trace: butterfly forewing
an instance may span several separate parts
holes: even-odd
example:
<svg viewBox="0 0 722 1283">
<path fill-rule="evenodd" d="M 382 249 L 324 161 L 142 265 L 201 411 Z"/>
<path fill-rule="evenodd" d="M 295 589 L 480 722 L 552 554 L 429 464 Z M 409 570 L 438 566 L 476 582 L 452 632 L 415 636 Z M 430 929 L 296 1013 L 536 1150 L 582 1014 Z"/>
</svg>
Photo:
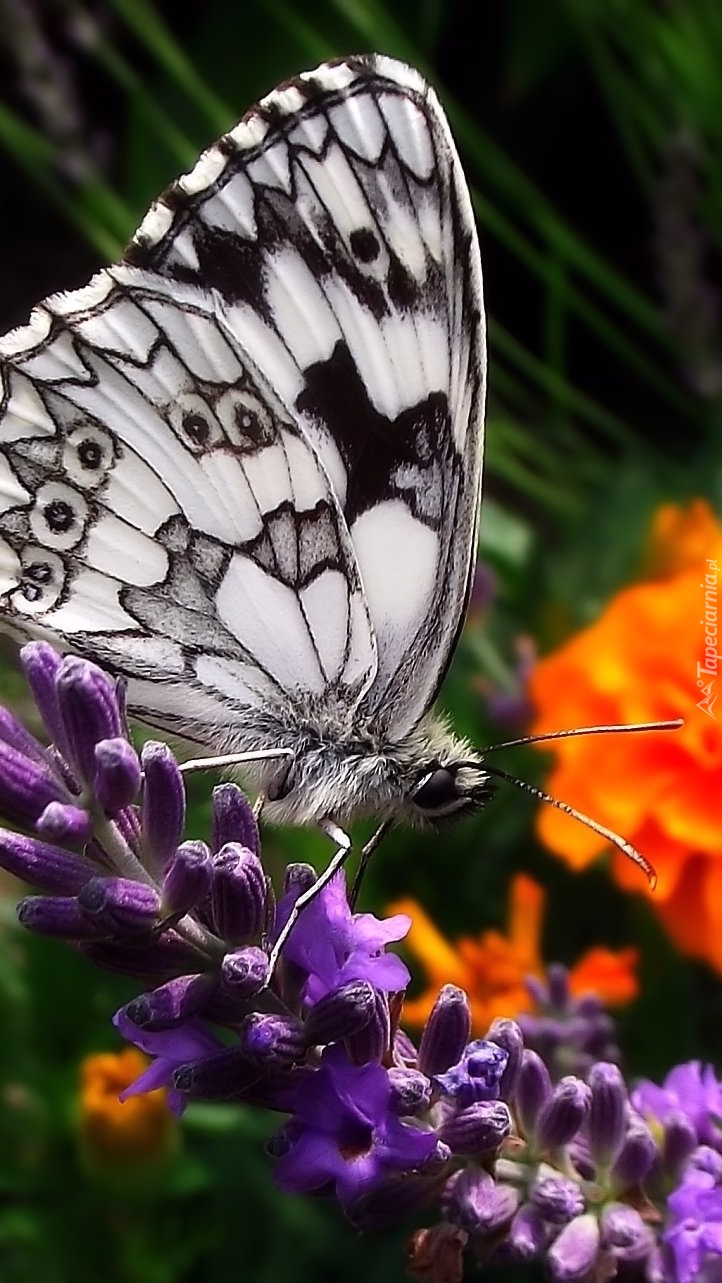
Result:
<svg viewBox="0 0 722 1283">
<path fill-rule="evenodd" d="M 122 264 L 100 274 L 85 290 L 49 301 L 3 344 L 0 496 L 2 607 L 21 631 L 41 627 L 132 678 L 131 697 L 153 721 L 189 723 L 201 740 L 248 709 L 324 700 L 340 715 L 397 736 L 415 724 L 433 699 L 460 627 L 475 544 L 484 384 L 480 271 L 469 199 L 445 119 L 432 92 L 418 74 L 387 59 L 370 57 L 329 64 L 274 91 L 159 199 L 145 218 Z"/>
</svg>

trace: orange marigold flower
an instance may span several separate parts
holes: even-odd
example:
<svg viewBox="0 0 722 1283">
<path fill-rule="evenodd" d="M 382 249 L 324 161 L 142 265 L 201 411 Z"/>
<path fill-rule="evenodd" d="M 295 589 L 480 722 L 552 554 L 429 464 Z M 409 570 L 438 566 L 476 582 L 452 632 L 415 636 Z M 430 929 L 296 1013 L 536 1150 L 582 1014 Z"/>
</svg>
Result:
<svg viewBox="0 0 722 1283">
<path fill-rule="evenodd" d="M 595 737 L 560 740 L 552 748 L 556 761 L 546 787 L 552 795 L 568 802 L 633 842 L 654 865 L 659 879 L 652 901 L 679 948 L 722 969 L 722 705 L 715 709 L 716 681 L 722 692 L 722 669 L 717 676 L 717 568 L 722 566 L 722 527 L 706 503 L 699 499 L 684 509 L 668 504 L 658 510 L 652 525 L 648 562 L 657 577 L 619 591 L 594 623 L 538 663 L 530 679 L 530 695 L 537 710 L 531 733 L 598 723 L 627 723 L 684 717 L 685 724 L 679 732 L 624 735 L 602 742 Z M 546 805 L 539 811 L 537 829 L 545 844 L 575 868 L 583 868 L 606 848 L 603 839 Z M 651 892 L 639 870 L 615 850 L 612 859 L 613 876 L 628 890 Z"/>
<path fill-rule="evenodd" d="M 404 1002 L 404 1020 L 411 1024 L 420 1025 L 426 1021 L 442 984 L 454 983 L 467 992 L 471 1006 L 473 1029 L 476 1034 L 484 1033 L 493 1019 L 499 1016 L 512 1017 L 533 1010 L 535 1005 L 527 990 L 525 981 L 528 976 L 543 977 L 545 971 L 540 945 L 546 896 L 542 887 L 526 874 L 517 874 L 511 884 L 509 920 L 506 934 L 493 930 L 484 931 L 477 939 L 465 937 L 452 944 L 445 939 L 422 908 L 413 899 L 404 899 L 390 907 L 390 912 L 410 914 L 412 924 L 406 943 L 422 963 L 430 982 L 428 991 Z M 570 988 L 575 995 L 594 992 L 611 1005 L 631 1001 L 637 994 L 635 971 L 637 956 L 632 948 L 616 953 L 600 946 L 589 951 L 570 971 Z"/>
<path fill-rule="evenodd" d="M 160 1089 L 122 1101 L 117 1098 L 147 1067 L 147 1058 L 133 1047 L 118 1052 L 88 1055 L 82 1062 L 80 1093 L 80 1132 L 84 1151 L 92 1162 L 108 1168 L 154 1164 L 164 1159 L 171 1149 L 176 1129 L 175 1121 L 167 1106 L 165 1089 Z"/>
</svg>

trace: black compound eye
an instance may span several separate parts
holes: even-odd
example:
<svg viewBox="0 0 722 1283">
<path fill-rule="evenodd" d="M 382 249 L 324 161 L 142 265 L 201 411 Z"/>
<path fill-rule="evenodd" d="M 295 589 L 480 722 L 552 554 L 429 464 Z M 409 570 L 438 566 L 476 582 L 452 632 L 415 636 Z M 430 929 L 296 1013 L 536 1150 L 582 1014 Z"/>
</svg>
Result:
<svg viewBox="0 0 722 1283">
<path fill-rule="evenodd" d="M 451 805 L 459 800 L 459 793 L 457 785 L 455 772 L 443 767 L 438 767 L 430 773 L 417 790 L 413 792 L 413 801 L 420 809 L 431 811 L 441 810 Z"/>
</svg>

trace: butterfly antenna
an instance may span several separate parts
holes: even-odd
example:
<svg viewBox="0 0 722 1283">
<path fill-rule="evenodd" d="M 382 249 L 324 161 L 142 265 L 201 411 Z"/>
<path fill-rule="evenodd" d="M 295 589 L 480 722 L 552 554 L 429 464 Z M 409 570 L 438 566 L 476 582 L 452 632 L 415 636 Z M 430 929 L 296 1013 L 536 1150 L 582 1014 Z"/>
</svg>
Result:
<svg viewBox="0 0 722 1283">
<path fill-rule="evenodd" d="M 596 734 L 617 733 L 625 733 L 679 729 L 685 724 L 682 718 L 642 723 L 608 724 L 541 733 L 498 743 L 483 749 L 485 754 L 508 748 L 534 744 L 546 741 Z"/>
<path fill-rule="evenodd" d="M 496 767 L 490 766 L 485 761 L 484 768 L 488 773 L 509 783 L 556 808 L 565 814 L 577 820 L 615 846 L 628 858 L 643 870 L 653 891 L 656 886 L 658 876 L 653 866 L 640 851 L 618 834 L 570 805 L 555 798 L 532 785 Z"/>
</svg>

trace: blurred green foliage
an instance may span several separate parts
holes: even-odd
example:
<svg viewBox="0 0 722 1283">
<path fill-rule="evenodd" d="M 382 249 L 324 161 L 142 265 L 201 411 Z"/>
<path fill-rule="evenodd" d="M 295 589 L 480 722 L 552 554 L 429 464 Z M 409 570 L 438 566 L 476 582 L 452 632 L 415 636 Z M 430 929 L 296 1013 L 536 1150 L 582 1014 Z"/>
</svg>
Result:
<svg viewBox="0 0 722 1283">
<path fill-rule="evenodd" d="M 490 316 L 488 470 L 480 549 L 497 576 L 497 594 L 482 627 L 469 627 L 442 696 L 458 728 L 480 745 L 504 738 L 476 692 L 479 675 L 511 690 L 514 639 L 530 633 L 543 650 L 595 615 L 609 594 L 635 574 L 648 517 L 660 500 L 704 495 L 719 507 L 721 493 L 722 331 L 716 306 L 722 226 L 722 11 L 717 0 L 489 0 L 483 5 L 435 0 L 245 0 L 211 0 L 201 6 L 134 0 L 17 6 L 3 0 L 7 96 L 0 113 L 9 214 L 18 211 L 11 189 L 28 179 L 33 208 L 22 265 L 44 244 L 87 244 L 78 257 L 88 268 L 116 254 L 157 191 L 274 83 L 322 59 L 351 51 L 378 49 L 418 65 L 437 85 L 457 138 L 479 216 Z M 61 946 L 19 936 L 6 899 L 0 932 L 0 1269 L 4 1283 L 42 1276 L 49 1283 L 189 1283 L 245 1277 L 256 1280 L 400 1277 L 403 1234 L 360 1241 L 323 1202 L 278 1197 L 261 1146 L 272 1123 L 246 1111 L 220 1107 L 189 1110 L 181 1158 L 152 1191 L 121 1195 L 84 1170 L 74 1140 L 78 1063 L 88 1051 L 115 1046 L 109 1015 L 131 994 L 127 984 L 97 972 Z M 363 896 L 370 907 L 411 892 L 450 935 L 503 923 L 509 876 L 524 867 L 551 888 L 545 955 L 571 963 L 591 942 L 638 943 L 643 951 L 643 996 L 621 1022 L 629 1068 L 654 1075 L 690 1055 L 721 1059 L 720 988 L 716 978 L 674 956 L 646 904 L 613 888 L 600 868 L 576 877 L 546 854 L 532 837 L 533 802 L 508 790 L 481 816 L 435 838 L 394 834 L 372 865 Z M 271 868 L 289 858 L 324 860 L 325 846 L 315 834 L 271 832 L 266 838 Z M 14 298 L 29 306 L 14 258 L 23 227 L 4 227 L 4 279 Z M 540 755 L 521 750 L 507 754 L 504 766 L 535 783 L 544 778 Z M 207 833 L 205 782 L 193 782 L 192 833 Z M 42 288 L 69 287 L 59 254 Z M 97 122 L 113 142 L 103 152 L 90 145 Z M 47 103 L 66 104 L 65 130 Z M 54 94 L 38 94 L 38 67 Z"/>
</svg>

